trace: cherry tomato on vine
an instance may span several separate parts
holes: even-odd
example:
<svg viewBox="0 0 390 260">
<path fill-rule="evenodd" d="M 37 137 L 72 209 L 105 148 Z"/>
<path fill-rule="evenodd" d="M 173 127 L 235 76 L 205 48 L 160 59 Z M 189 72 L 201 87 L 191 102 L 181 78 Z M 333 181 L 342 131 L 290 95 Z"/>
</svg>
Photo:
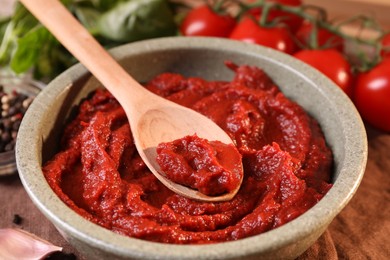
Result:
<svg viewBox="0 0 390 260">
<path fill-rule="evenodd" d="M 358 76 L 354 92 L 354 102 L 363 119 L 372 125 L 378 128 L 386 131 L 390 131 L 390 58 L 387 58 L 370 70 Z"/>
<path fill-rule="evenodd" d="M 291 31 L 292 32 L 296 32 L 300 27 L 303 21 L 303 19 L 297 15 L 293 14 L 284 11 L 273 9 L 269 12 L 267 19 L 267 23 L 275 20 L 276 19 L 280 20 L 280 23 L 282 23 L 288 26 Z M 295 7 L 302 5 L 302 1 L 300 0 L 267 0 L 267 2 L 272 2 L 290 6 Z M 253 8 L 248 11 L 248 14 L 250 14 L 257 18 L 259 18 L 262 12 L 262 8 Z"/>
<path fill-rule="evenodd" d="M 334 49 L 318 49 L 314 50 L 302 50 L 294 54 L 293 56 L 310 65 L 318 70 L 324 74 L 340 87 L 350 98 L 352 94 L 352 90 L 353 78 L 351 71 L 351 66 L 341 53 Z"/>
<path fill-rule="evenodd" d="M 327 48 L 334 48 L 342 52 L 344 47 L 344 42 L 343 38 L 329 31 L 324 28 L 318 27 L 317 30 L 316 44 L 317 44 L 316 48 L 322 49 Z M 301 26 L 296 33 L 297 40 L 306 47 L 310 48 L 314 47 L 311 41 L 311 35 L 313 31 L 313 24 L 307 21 L 304 21 Z"/>
<path fill-rule="evenodd" d="M 236 20 L 231 16 L 227 14 L 220 14 L 215 11 L 210 7 L 206 5 L 203 5 L 198 7 L 191 10 L 184 19 L 180 27 L 181 33 L 186 36 L 205 36 L 224 37 L 228 37 L 230 33 L 233 29 L 236 24 Z"/>
<path fill-rule="evenodd" d="M 269 28 L 260 26 L 255 20 L 250 17 L 244 17 L 236 26 L 231 33 L 229 38 L 246 42 L 251 43 L 257 44 L 265 46 L 290 54 L 292 54 L 296 49 L 294 41 L 291 36 L 288 30 L 284 27 L 275 27 Z"/>
</svg>

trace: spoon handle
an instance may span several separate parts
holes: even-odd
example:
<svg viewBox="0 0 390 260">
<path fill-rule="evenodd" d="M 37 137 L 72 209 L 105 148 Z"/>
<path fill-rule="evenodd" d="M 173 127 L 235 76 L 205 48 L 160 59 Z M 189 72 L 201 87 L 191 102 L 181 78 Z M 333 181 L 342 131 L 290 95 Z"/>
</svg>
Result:
<svg viewBox="0 0 390 260">
<path fill-rule="evenodd" d="M 136 102 L 142 100 L 143 96 L 147 91 L 118 64 L 110 55 L 58 0 L 20 0 L 23 4 L 50 32 L 102 83 L 118 100 L 121 104 L 126 103 L 132 103 L 133 107 L 137 107 Z M 151 96 L 148 92 L 147 97 Z"/>
</svg>

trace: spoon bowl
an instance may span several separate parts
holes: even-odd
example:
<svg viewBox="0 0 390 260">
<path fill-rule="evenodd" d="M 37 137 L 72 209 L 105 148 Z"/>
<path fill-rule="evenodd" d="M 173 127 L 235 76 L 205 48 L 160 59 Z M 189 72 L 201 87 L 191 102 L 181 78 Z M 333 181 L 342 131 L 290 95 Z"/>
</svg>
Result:
<svg viewBox="0 0 390 260">
<path fill-rule="evenodd" d="M 212 141 L 219 141 L 226 144 L 233 144 L 231 138 L 218 126 L 208 118 L 192 110 L 179 105 L 158 96 L 150 92 L 143 87 L 120 66 L 58 0 L 47 1 L 43 0 L 20 0 L 33 14 L 87 69 L 109 90 L 122 106 L 128 118 L 132 130 L 134 142 L 141 157 L 154 175 L 166 186 L 173 191 L 187 198 L 204 201 L 224 201 L 232 199 L 239 190 L 242 181 L 243 173 L 236 188 L 227 193 L 217 196 L 208 196 L 196 190 L 184 186 L 174 182 L 165 177 L 156 161 L 157 154 L 156 149 L 157 145 L 163 142 L 173 141 L 188 135 L 196 134 L 200 137 Z"/>
<path fill-rule="evenodd" d="M 136 145 L 141 158 L 157 158 L 156 147 L 162 142 L 167 142 L 175 140 L 194 133 L 201 138 L 209 140 L 217 140 L 227 144 L 232 142 L 231 138 L 219 127 L 215 127 L 215 123 L 195 111 L 171 102 L 161 104 L 155 103 L 155 108 L 150 108 L 143 114 L 137 122 L 138 124 L 133 126 L 132 130 L 133 136 L 136 141 Z M 156 160 L 144 160 L 147 166 L 162 183 L 177 194 L 190 198 L 205 201 L 226 201 L 232 199 L 238 191 L 242 182 L 242 178 L 235 189 L 228 193 L 216 196 L 208 196 L 198 191 L 173 182 L 166 178 L 159 165 Z M 194 130 L 194 121 L 198 124 Z M 191 129 L 195 132 L 190 133 Z"/>
</svg>

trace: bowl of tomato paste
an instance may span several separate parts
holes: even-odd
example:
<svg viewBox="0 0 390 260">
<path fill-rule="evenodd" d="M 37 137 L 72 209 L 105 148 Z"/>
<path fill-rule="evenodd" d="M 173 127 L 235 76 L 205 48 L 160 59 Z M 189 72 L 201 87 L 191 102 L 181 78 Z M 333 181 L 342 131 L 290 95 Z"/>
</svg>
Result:
<svg viewBox="0 0 390 260">
<path fill-rule="evenodd" d="M 367 157 L 367 140 L 363 124 L 354 106 L 345 94 L 322 74 L 288 55 L 263 47 L 224 39 L 179 37 L 143 41 L 114 48 L 111 53 L 131 75 L 149 90 L 163 97 L 206 115 L 228 133 L 240 155 L 244 171 L 241 188 L 232 200 L 221 202 L 202 202 L 189 199 L 174 193 L 161 184 L 148 169 L 136 151 L 132 137 L 130 125 L 122 108 L 112 95 L 80 64 L 75 65 L 56 78 L 38 95 L 27 112 L 20 127 L 16 149 L 17 165 L 22 182 L 31 199 L 43 213 L 82 254 L 92 259 L 294 259 L 310 247 L 350 200 L 358 187 L 364 173 Z M 208 158 L 224 159 L 229 162 L 229 153 L 213 154 L 196 136 L 184 138 L 164 152 L 164 167 L 176 175 L 182 172 L 181 168 L 196 169 L 200 175 L 217 168 Z M 212 194 L 214 182 L 210 180 L 206 190 Z M 177 157 L 185 154 L 185 167 Z"/>
</svg>

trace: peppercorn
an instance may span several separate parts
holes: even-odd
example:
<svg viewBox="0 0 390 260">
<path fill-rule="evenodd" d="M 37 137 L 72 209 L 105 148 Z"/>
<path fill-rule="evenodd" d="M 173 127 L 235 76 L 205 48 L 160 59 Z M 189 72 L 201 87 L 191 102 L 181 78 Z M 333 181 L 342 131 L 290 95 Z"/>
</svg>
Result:
<svg viewBox="0 0 390 260">
<path fill-rule="evenodd" d="M 71 253 L 67 253 L 59 251 L 55 252 L 54 252 L 44 258 L 46 260 L 76 260 L 77 258 L 75 254 Z"/>
<path fill-rule="evenodd" d="M 7 93 L 4 91 L 4 87 L 0 85 L 0 152 L 12 151 L 15 147 L 16 142 L 17 132 L 20 126 L 22 118 L 27 110 L 33 99 L 33 98 L 26 95 L 17 91 L 12 91 L 11 93 Z"/>
<path fill-rule="evenodd" d="M 17 225 L 21 225 L 21 224 L 23 220 L 23 219 L 20 215 L 16 214 L 14 214 L 13 223 Z"/>
</svg>

